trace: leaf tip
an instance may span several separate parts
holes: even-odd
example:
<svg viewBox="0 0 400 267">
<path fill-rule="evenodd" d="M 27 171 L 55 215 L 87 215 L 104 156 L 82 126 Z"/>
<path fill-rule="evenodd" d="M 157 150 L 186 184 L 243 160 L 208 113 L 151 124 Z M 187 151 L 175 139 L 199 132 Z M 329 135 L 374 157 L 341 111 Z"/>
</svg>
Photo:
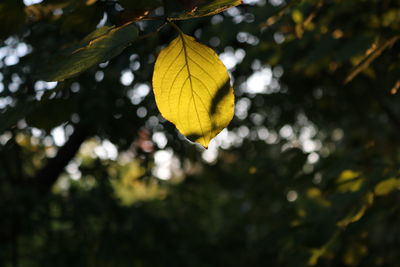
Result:
<svg viewBox="0 0 400 267">
<path fill-rule="evenodd" d="M 202 137 L 196 139 L 192 139 L 194 143 L 198 144 L 205 149 L 208 149 L 209 145 L 209 144 L 211 140 L 207 141 Z"/>
</svg>

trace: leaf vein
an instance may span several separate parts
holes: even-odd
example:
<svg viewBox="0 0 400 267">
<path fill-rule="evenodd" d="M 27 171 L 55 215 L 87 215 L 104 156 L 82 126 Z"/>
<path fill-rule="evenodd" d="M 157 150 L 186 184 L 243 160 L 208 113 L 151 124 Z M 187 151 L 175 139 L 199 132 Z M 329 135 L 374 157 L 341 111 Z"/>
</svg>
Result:
<svg viewBox="0 0 400 267">
<path fill-rule="evenodd" d="M 175 60 L 171 60 L 171 62 L 166 71 L 165 71 L 163 76 L 161 80 L 161 84 L 163 83 L 166 76 L 166 75 L 172 66 L 180 55 L 182 53 L 183 49 L 184 48 L 182 48 L 175 58 L 173 59 Z"/>
<path fill-rule="evenodd" d="M 188 77 L 190 82 L 191 91 L 193 99 L 194 106 L 199 124 L 202 134 L 203 139 L 205 140 L 205 135 L 200 119 L 196 104 L 195 99 L 193 96 L 194 93 L 192 80 L 191 77 L 192 76 L 190 70 L 188 62 L 188 55 L 186 47 L 187 44 L 184 39 L 185 37 L 182 35 L 180 35 L 184 52 L 185 56 L 185 61 L 188 73 Z"/>
<path fill-rule="evenodd" d="M 209 59 L 205 57 L 201 54 L 195 49 L 193 48 L 189 45 L 188 46 L 191 50 L 197 54 L 209 63 L 209 64 L 213 65 L 216 63 L 209 60 Z M 215 57 L 215 55 L 206 50 L 199 46 L 199 48 L 205 51 L 207 51 L 205 52 L 211 56 Z"/>
<path fill-rule="evenodd" d="M 204 82 L 200 80 L 200 79 L 193 75 L 193 79 L 194 78 L 200 82 L 206 90 L 212 101 L 213 98 L 208 88 L 204 83 Z"/>
<path fill-rule="evenodd" d="M 213 123 L 212 117 L 209 110 L 204 103 L 200 95 L 195 91 L 193 91 L 195 95 L 199 98 L 200 101 L 207 113 L 210 121 L 211 126 L 211 130 L 209 134 L 209 142 L 211 139 L 211 137 L 210 137 L 213 131 L 213 127 L 214 121 Z M 197 113 L 197 110 L 196 111 Z"/>
<path fill-rule="evenodd" d="M 192 59 L 193 58 L 188 57 L 190 60 L 191 61 L 195 64 L 205 73 L 209 76 L 211 80 L 213 80 L 217 88 L 219 87 L 217 82 L 214 77 L 213 77 L 200 65 Z"/>
<path fill-rule="evenodd" d="M 186 83 L 190 78 L 189 75 L 185 80 L 180 89 L 180 91 L 178 99 L 178 110 L 177 108 L 178 112 L 177 111 L 178 115 L 177 117 L 178 121 L 180 118 L 180 114 L 179 110 L 180 112 L 179 106 L 180 108 L 181 97 L 183 89 Z"/>
<path fill-rule="evenodd" d="M 185 65 L 184 64 L 180 70 L 179 70 L 174 79 L 170 87 L 169 86 L 168 94 L 168 98 L 169 110 L 171 114 L 171 107 L 170 96 L 173 89 L 173 88 L 178 76 L 179 76 L 183 69 L 184 69 Z M 182 87 L 181 90 L 182 92 Z"/>
</svg>

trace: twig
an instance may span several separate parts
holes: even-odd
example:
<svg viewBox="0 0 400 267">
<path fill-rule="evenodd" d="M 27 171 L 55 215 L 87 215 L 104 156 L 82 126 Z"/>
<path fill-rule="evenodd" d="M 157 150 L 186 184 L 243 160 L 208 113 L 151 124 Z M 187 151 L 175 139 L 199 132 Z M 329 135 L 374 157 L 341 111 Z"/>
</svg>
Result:
<svg viewBox="0 0 400 267">
<path fill-rule="evenodd" d="M 260 26 L 261 29 L 269 27 L 275 24 L 279 18 L 281 18 L 289 8 L 296 4 L 298 4 L 303 0 L 293 0 L 281 8 L 279 10 L 276 14 L 269 17 L 266 22 L 262 23 Z"/>
<path fill-rule="evenodd" d="M 59 176 L 63 171 L 65 167 L 76 154 L 82 144 L 90 134 L 87 128 L 81 125 L 76 127 L 74 133 L 70 137 L 68 141 L 59 150 L 56 156 L 48 161 L 46 165 L 40 170 L 35 175 L 32 180 L 38 187 L 42 192 L 47 192 L 51 187 L 57 180 Z"/>
<path fill-rule="evenodd" d="M 378 57 L 383 53 L 383 51 L 392 46 L 400 39 L 400 35 L 396 35 L 379 46 L 376 46 L 374 50 L 370 52 L 367 49 L 366 55 L 360 63 L 356 66 L 353 69 L 344 81 L 344 85 L 345 84 L 351 81 L 361 72 L 365 69 Z"/>
<path fill-rule="evenodd" d="M 158 20 L 163 21 L 165 20 L 165 17 L 163 16 L 147 16 L 149 17 L 144 17 L 139 20 L 143 20 L 152 21 Z"/>
<path fill-rule="evenodd" d="M 140 36 L 134 41 L 138 41 L 146 38 L 150 36 L 159 32 L 167 23 L 168 22 L 165 22 L 159 26 L 156 30 Z"/>
</svg>

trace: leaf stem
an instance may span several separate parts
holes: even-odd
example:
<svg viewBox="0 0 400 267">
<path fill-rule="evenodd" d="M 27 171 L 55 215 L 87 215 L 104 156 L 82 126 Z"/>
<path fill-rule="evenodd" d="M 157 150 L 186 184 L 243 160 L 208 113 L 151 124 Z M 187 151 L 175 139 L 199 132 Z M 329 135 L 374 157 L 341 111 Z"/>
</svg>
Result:
<svg viewBox="0 0 400 267">
<path fill-rule="evenodd" d="M 169 20 L 166 21 L 171 25 L 171 26 L 177 30 L 180 35 L 183 35 L 184 33 L 182 31 L 176 24 Z"/>
<path fill-rule="evenodd" d="M 165 22 L 159 26 L 156 30 L 146 34 L 139 36 L 135 41 L 144 39 L 154 34 L 159 32 L 167 23 L 168 22 Z"/>
<path fill-rule="evenodd" d="M 158 20 L 163 21 L 165 18 L 162 16 L 149 16 L 141 18 L 141 20 L 153 21 Z"/>
</svg>

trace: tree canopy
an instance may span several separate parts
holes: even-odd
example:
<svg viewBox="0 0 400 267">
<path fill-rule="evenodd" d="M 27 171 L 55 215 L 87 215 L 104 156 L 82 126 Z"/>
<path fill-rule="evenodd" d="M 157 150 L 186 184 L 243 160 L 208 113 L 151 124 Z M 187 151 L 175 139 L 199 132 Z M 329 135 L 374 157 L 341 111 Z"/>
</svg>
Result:
<svg viewBox="0 0 400 267">
<path fill-rule="evenodd" d="M 393 0 L 134 0 L 1 0 L 0 6 L 0 266 L 12 267 L 83 266 L 398 266 L 400 239 L 400 2 Z"/>
</svg>

